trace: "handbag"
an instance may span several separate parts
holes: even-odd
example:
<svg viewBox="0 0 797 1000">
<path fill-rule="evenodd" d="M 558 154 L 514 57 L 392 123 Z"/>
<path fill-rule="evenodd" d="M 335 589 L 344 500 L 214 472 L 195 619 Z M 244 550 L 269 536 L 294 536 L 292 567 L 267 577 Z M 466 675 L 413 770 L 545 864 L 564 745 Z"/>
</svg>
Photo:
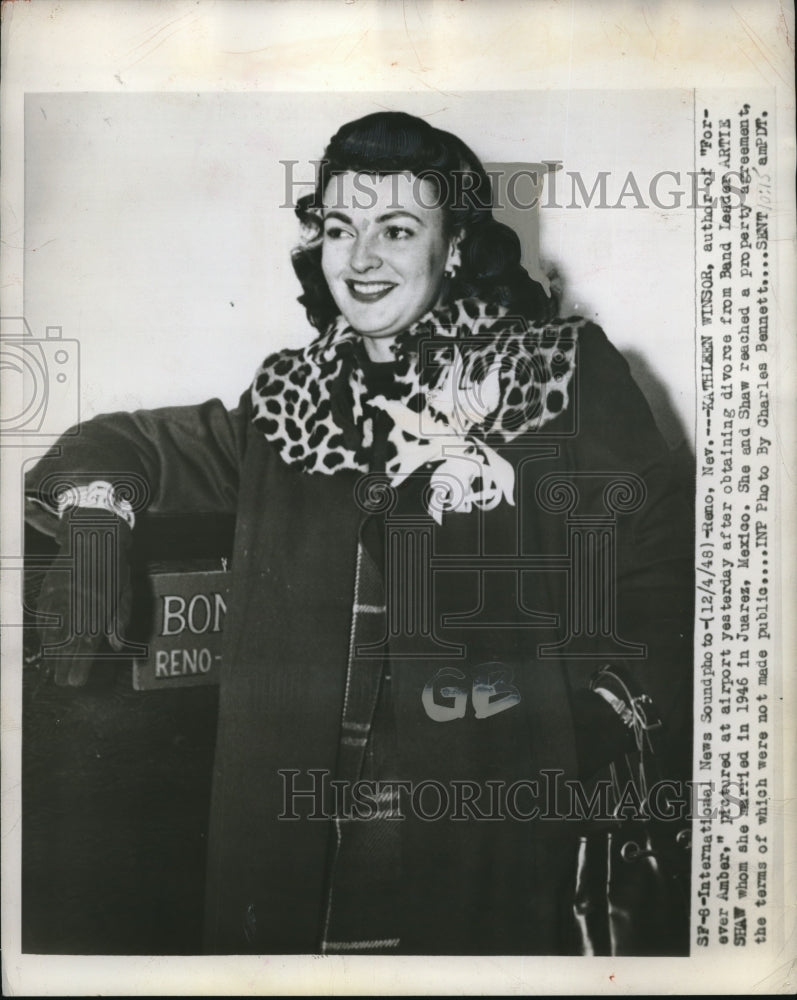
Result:
<svg viewBox="0 0 797 1000">
<path fill-rule="evenodd" d="M 597 690 L 614 706 L 633 733 L 635 749 L 610 765 L 609 818 L 597 820 L 578 841 L 571 915 L 575 953 L 597 956 L 672 956 L 689 954 L 691 831 L 689 817 L 666 818 L 651 800 L 651 791 L 661 778 L 657 738 L 663 726 L 648 695 L 633 694 L 625 681 L 613 667 L 603 667 L 591 678 L 590 689 Z"/>
</svg>

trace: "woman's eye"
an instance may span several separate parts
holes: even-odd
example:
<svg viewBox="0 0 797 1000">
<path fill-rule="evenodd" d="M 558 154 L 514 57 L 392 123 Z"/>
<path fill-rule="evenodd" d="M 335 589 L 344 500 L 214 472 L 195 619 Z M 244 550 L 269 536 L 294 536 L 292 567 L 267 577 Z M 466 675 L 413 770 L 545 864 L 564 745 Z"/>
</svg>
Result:
<svg viewBox="0 0 797 1000">
<path fill-rule="evenodd" d="M 325 228 L 324 233 L 325 238 L 336 240 L 347 238 L 351 238 L 353 234 L 339 226 L 330 226 Z"/>
<path fill-rule="evenodd" d="M 387 228 L 385 234 L 389 240 L 402 240 L 410 238 L 415 235 L 414 230 L 411 229 L 405 226 L 391 226 Z"/>
</svg>

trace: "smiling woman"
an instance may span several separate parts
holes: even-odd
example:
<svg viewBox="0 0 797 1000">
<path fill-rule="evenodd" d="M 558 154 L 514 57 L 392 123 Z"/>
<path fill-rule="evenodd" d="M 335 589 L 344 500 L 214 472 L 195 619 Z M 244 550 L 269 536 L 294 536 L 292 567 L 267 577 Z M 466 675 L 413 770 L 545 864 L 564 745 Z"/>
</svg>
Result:
<svg viewBox="0 0 797 1000">
<path fill-rule="evenodd" d="M 360 235 L 363 248 L 376 254 L 366 261 L 368 281 L 384 279 L 384 273 L 377 273 L 384 261 L 383 272 L 407 258 L 426 273 L 408 278 L 409 283 L 421 282 L 412 293 L 415 309 L 401 310 L 404 329 L 430 307 L 472 297 L 506 307 L 532 321 L 553 316 L 557 305 L 520 265 L 521 247 L 516 231 L 494 219 L 492 182 L 479 158 L 457 137 L 401 112 L 377 113 L 344 125 L 331 140 L 320 164 L 315 192 L 300 199 L 296 211 L 302 226 L 303 242 L 293 255 L 294 266 L 306 293 L 301 298 L 312 324 L 322 331 L 349 300 L 334 291 L 336 275 L 331 260 L 339 260 L 331 251 L 327 220 L 334 219 L 342 225 L 331 227 L 330 239 L 356 240 Z M 427 262 L 420 264 L 421 252 L 403 248 L 399 258 L 374 248 L 405 240 L 422 244 Z M 363 227 L 381 218 L 383 222 L 382 237 L 372 248 Z M 351 277 L 366 278 L 354 264 Z M 403 211 L 405 215 L 388 220 L 385 216 Z"/>
<path fill-rule="evenodd" d="M 331 179 L 324 194 L 322 262 L 323 273 L 336 304 L 355 330 L 364 336 L 366 349 L 372 360 L 391 360 L 385 340 L 405 329 L 439 301 L 446 267 L 452 273 L 458 259 L 459 235 L 446 236 L 443 209 L 435 203 L 433 183 L 426 178 L 420 182 L 409 173 L 373 177 L 350 172 Z M 347 206 L 348 212 L 334 206 Z"/>
<path fill-rule="evenodd" d="M 583 811 L 604 768 L 645 743 L 653 703 L 660 718 L 669 778 L 690 777 L 691 518 L 667 449 L 625 362 L 596 325 L 577 317 L 557 319 L 555 304 L 521 266 L 517 234 L 493 218 L 491 181 L 475 154 L 458 138 L 402 112 L 381 112 L 342 126 L 326 150 L 315 191 L 298 202 L 303 237 L 292 258 L 315 337 L 306 347 L 270 354 L 232 412 L 219 403 L 105 416 L 89 422 L 40 461 L 28 477 L 29 517 L 67 552 L 87 508 L 115 525 L 119 571 L 111 580 L 82 571 L 69 588 L 56 568 L 43 584 L 38 610 L 61 616 L 61 646 L 46 629 L 59 683 L 83 684 L 87 659 L 124 635 L 136 514 L 234 514 L 236 523 L 224 635 L 207 862 L 206 949 L 215 953 L 592 954 L 618 947 L 617 930 L 594 937 L 596 901 L 585 892 Z M 663 929 L 655 906 L 656 934 L 630 939 L 647 921 L 624 924 L 626 954 L 683 952 L 687 923 Z M 93 628 L 78 627 L 69 615 L 83 606 L 98 609 Z M 131 480 L 144 485 L 134 503 L 122 491 Z"/>
</svg>

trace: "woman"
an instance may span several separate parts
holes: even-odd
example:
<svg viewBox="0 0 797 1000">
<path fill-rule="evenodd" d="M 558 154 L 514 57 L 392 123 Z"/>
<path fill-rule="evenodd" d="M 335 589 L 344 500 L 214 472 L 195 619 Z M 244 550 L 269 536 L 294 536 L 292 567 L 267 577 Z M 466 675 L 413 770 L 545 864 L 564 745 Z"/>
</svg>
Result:
<svg viewBox="0 0 797 1000">
<path fill-rule="evenodd" d="M 237 519 L 221 688 L 208 855 L 206 941 L 210 952 L 477 953 L 558 954 L 578 948 L 570 934 L 576 825 L 565 782 L 592 774 L 630 746 L 622 693 L 590 682 L 608 661 L 653 698 L 666 723 L 670 748 L 688 761 L 691 612 L 689 514 L 651 415 L 624 362 L 597 327 L 581 319 L 554 320 L 554 305 L 521 267 L 518 236 L 492 218 L 490 181 L 477 158 L 459 139 L 407 114 L 377 113 L 342 127 L 328 145 L 315 192 L 297 206 L 304 239 L 293 258 L 307 315 L 319 334 L 308 347 L 269 356 L 234 412 L 219 403 L 97 418 L 34 469 L 28 487 L 33 504 L 54 511 L 51 533 L 63 536 L 73 506 L 94 505 L 122 518 L 125 553 L 134 513 L 113 490 L 124 475 L 144 481 L 148 511 L 234 513 Z M 85 637 L 62 657 L 61 677 L 81 681 Z M 76 484 L 69 499 L 47 492 L 54 473 Z M 54 610 L 64 596 L 53 580 L 44 586 L 42 606 Z"/>
</svg>

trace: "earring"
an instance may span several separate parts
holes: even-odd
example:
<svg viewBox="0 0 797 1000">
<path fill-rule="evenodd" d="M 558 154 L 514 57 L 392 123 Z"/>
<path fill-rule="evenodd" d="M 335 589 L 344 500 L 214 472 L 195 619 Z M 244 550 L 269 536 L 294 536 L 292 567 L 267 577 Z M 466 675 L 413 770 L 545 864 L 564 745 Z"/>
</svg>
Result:
<svg viewBox="0 0 797 1000">
<path fill-rule="evenodd" d="M 450 279 L 454 277 L 461 264 L 461 254 L 458 243 L 450 249 L 447 264 L 444 273 L 445 277 Z"/>
</svg>

